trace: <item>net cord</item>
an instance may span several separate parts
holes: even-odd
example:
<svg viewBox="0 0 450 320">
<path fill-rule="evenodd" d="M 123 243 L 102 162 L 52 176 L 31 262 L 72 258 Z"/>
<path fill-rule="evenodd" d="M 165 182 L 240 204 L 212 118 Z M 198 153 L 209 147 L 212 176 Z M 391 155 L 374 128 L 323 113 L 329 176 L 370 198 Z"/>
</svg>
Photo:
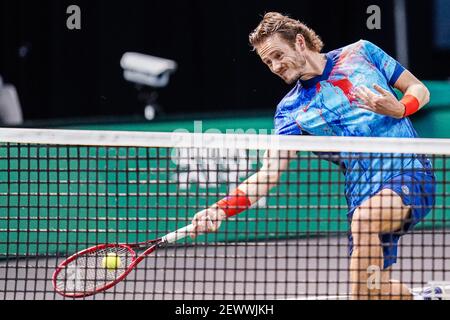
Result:
<svg viewBox="0 0 450 320">
<path fill-rule="evenodd" d="M 406 138 L 360 137 L 312 136 L 292 136 L 245 134 L 218 134 L 174 132 L 148 132 L 114 131 L 70 130 L 52 129 L 28 129 L 0 128 L 0 143 L 17 143 L 59 145 L 98 146 L 120 146 L 174 148 L 210 148 L 233 149 L 269 150 L 288 150 L 322 152 L 366 152 L 389 153 L 411 153 L 445 155 L 450 155 L 450 139 Z"/>
</svg>

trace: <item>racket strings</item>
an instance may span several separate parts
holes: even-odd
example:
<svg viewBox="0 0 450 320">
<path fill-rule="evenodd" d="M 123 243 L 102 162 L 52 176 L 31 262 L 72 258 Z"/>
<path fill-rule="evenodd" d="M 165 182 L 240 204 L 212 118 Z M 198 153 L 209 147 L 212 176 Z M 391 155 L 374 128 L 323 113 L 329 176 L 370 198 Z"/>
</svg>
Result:
<svg viewBox="0 0 450 320">
<path fill-rule="evenodd" d="M 128 249 L 121 247 L 109 247 L 82 255 L 73 260 L 62 269 L 58 275 L 56 281 L 57 288 L 67 294 L 80 294 L 92 292 L 104 287 L 118 278 L 125 272 L 133 261 L 134 256 Z M 106 265 L 104 259 L 110 254 L 115 254 L 117 261 L 114 267 Z"/>
</svg>

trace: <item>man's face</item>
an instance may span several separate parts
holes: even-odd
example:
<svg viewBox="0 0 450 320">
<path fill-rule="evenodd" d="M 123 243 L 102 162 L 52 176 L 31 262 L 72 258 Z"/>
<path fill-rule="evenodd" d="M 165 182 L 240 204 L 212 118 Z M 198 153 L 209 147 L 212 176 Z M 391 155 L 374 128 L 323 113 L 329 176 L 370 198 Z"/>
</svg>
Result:
<svg viewBox="0 0 450 320">
<path fill-rule="evenodd" d="M 269 67 L 272 72 L 282 78 L 287 84 L 291 84 L 298 80 L 303 75 L 306 63 L 304 52 L 298 42 L 293 47 L 285 40 L 277 34 L 275 34 L 256 47 L 256 51 L 264 63 Z"/>
</svg>

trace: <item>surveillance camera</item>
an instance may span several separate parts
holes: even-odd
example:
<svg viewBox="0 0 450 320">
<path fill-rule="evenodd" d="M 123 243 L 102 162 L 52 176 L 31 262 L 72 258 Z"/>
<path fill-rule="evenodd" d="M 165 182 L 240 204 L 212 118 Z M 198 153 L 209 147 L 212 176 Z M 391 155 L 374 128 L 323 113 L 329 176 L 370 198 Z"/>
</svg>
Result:
<svg viewBox="0 0 450 320">
<path fill-rule="evenodd" d="M 170 74 L 176 71 L 177 67 L 177 63 L 171 60 L 148 55 L 131 52 L 126 52 L 121 59 L 121 66 L 124 70 L 124 78 L 128 81 L 139 84 L 154 87 L 165 87 L 168 83 Z"/>
</svg>

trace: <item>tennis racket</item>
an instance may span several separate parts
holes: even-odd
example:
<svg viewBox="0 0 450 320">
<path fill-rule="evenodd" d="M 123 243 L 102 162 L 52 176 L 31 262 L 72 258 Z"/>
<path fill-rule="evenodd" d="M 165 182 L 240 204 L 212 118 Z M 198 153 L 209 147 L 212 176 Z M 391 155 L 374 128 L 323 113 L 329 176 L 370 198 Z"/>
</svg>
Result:
<svg viewBox="0 0 450 320">
<path fill-rule="evenodd" d="M 85 249 L 71 256 L 58 265 L 52 277 L 53 286 L 58 293 L 66 297 L 77 298 L 86 297 L 107 290 L 123 280 L 144 258 L 158 249 L 184 238 L 193 230 L 194 226 L 191 224 L 158 239 L 134 244 L 104 244 Z M 113 259 L 113 266 L 109 263 L 104 264 L 106 258 Z M 143 251 L 143 254 L 137 255 L 136 251 Z"/>
</svg>

